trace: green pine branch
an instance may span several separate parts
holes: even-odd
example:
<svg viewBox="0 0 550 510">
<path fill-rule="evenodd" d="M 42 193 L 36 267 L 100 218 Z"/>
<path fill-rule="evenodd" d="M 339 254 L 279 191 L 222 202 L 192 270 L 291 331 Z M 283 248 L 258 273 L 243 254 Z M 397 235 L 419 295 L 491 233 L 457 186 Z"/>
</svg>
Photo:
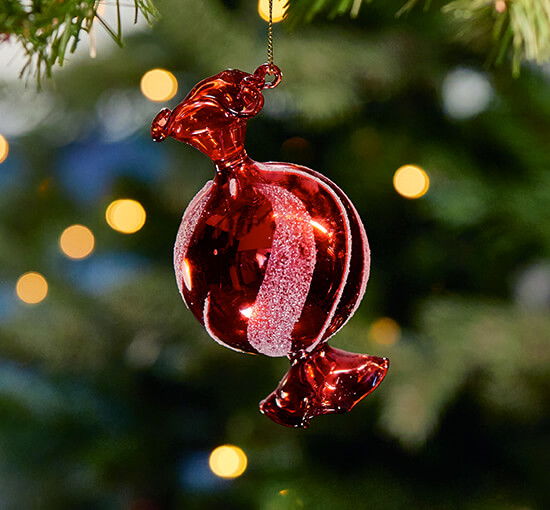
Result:
<svg viewBox="0 0 550 510">
<path fill-rule="evenodd" d="M 74 52 L 81 39 L 82 32 L 89 32 L 94 22 L 101 25 L 112 37 L 117 44 L 122 45 L 122 31 L 120 15 L 120 0 L 113 0 L 117 7 L 117 27 L 112 27 L 98 14 L 99 0 L 33 0 L 30 4 L 21 0 L 3 0 L 0 10 L 0 40 L 14 38 L 20 43 L 28 58 L 21 75 L 35 74 L 39 81 L 43 75 L 50 76 L 54 65 L 62 66 L 68 53 Z M 452 0 L 443 3 L 442 12 L 456 27 L 457 37 L 469 45 L 481 40 L 490 42 L 489 61 L 498 64 L 510 56 L 514 72 L 518 72 L 522 61 L 533 61 L 539 64 L 550 61 L 550 0 Z M 321 16 L 331 19 L 343 15 L 357 16 L 363 4 L 373 0 L 289 0 L 289 24 L 295 26 L 311 22 L 315 18 Z M 153 0 L 133 0 L 136 16 L 140 13 L 150 22 L 158 15 Z M 402 15 L 422 3 L 426 9 L 431 5 L 431 0 L 408 0 L 396 14 Z"/>
<path fill-rule="evenodd" d="M 5 40 L 13 38 L 19 42 L 27 57 L 27 61 L 21 72 L 22 77 L 35 74 L 39 83 L 44 74 L 49 77 L 55 64 L 62 66 L 68 53 L 74 52 L 80 41 L 82 32 L 88 32 L 96 21 L 109 33 L 118 45 L 122 45 L 122 29 L 120 15 L 120 0 L 114 0 L 117 8 L 117 25 L 114 29 L 97 13 L 101 0 L 33 0 L 31 4 L 18 0 L 3 0 L 0 10 L 0 35 Z M 158 14 L 152 0 L 133 0 L 136 14 L 141 13 L 147 21 L 151 22 Z"/>
<path fill-rule="evenodd" d="M 453 0 L 445 2 L 441 9 L 443 14 L 447 16 L 456 27 L 457 37 L 469 45 L 481 40 L 490 42 L 489 59 L 492 64 L 501 64 L 510 55 L 515 75 L 519 72 L 520 64 L 526 61 L 532 61 L 540 64 L 550 61 L 550 0 Z M 291 0 L 289 4 L 289 23 L 294 26 L 310 22 L 317 16 L 333 18 L 339 15 L 350 15 L 356 18 L 363 3 L 371 2 L 373 0 Z M 425 9 L 430 8 L 431 0 L 409 0 L 396 12 L 398 16 L 408 12 L 419 4 L 423 4 Z"/>
<path fill-rule="evenodd" d="M 507 55 L 511 54 L 514 73 L 518 73 L 522 61 L 531 61 L 541 64 L 550 60 L 550 0 L 501 0 L 500 2 L 492 0 L 455 0 L 446 4 L 443 8 L 443 12 L 451 17 L 459 27 L 458 35 L 466 42 L 471 42 L 478 38 L 480 29 L 486 33 L 491 34 L 494 43 L 490 59 L 497 64 L 501 63 Z"/>
</svg>

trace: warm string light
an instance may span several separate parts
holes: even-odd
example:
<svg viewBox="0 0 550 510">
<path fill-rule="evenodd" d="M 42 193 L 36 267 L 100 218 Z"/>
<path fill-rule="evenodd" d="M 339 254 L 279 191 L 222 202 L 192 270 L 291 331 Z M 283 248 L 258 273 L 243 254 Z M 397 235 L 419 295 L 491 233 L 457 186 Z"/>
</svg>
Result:
<svg viewBox="0 0 550 510">
<path fill-rule="evenodd" d="M 6 138 L 2 135 L 0 135 L 0 164 L 4 162 L 7 158 L 9 153 L 9 144 Z"/>
<path fill-rule="evenodd" d="M 235 478 L 241 476 L 245 471 L 247 467 L 248 461 L 246 454 L 242 449 L 236 446 L 227 444 L 220 446 L 214 449 L 210 455 L 209 460 L 209 465 L 212 472 L 217 476 L 224 478 Z"/>
<path fill-rule="evenodd" d="M 48 292 L 48 284 L 43 275 L 37 272 L 27 272 L 19 278 L 16 284 L 16 296 L 22 301 L 28 304 L 37 304 L 44 300 Z"/>
<path fill-rule="evenodd" d="M 393 184 L 396 191 L 402 196 L 406 198 L 413 199 L 419 198 L 426 194 L 430 185 L 430 180 L 428 174 L 420 167 L 413 165 L 404 165 L 395 172 L 393 179 Z"/>
<path fill-rule="evenodd" d="M 140 87 L 144 96 L 151 101 L 156 102 L 162 102 L 170 100 L 176 95 L 178 88 L 178 82 L 176 78 L 171 72 L 164 69 L 157 68 L 148 71 L 141 77 Z"/>
<path fill-rule="evenodd" d="M 120 199 L 113 202 L 107 207 L 106 216 L 108 224 L 114 229 L 123 233 L 134 233 L 142 228 L 146 219 L 146 212 L 140 203 L 131 199 Z M 66 228 L 59 237 L 59 246 L 61 250 L 67 257 L 75 259 L 82 259 L 92 254 L 95 244 L 95 238 L 93 233 L 87 226 L 76 224 Z M 24 274 L 18 279 L 15 288 L 16 295 L 22 301 L 28 304 L 37 304 L 44 300 L 48 293 L 48 283 L 44 276 L 37 272 L 32 271 Z"/>
<path fill-rule="evenodd" d="M 90 255 L 94 249 L 95 241 L 94 235 L 90 229 L 82 225 L 72 225 L 64 230 L 59 239 L 59 245 L 62 252 L 68 257 L 74 259 L 82 259 Z"/>
<path fill-rule="evenodd" d="M 387 317 L 382 317 L 373 322 L 368 333 L 368 338 L 373 342 L 383 345 L 393 345 L 398 342 L 401 336 L 401 329 L 396 321 Z"/>
<path fill-rule="evenodd" d="M 110 227 L 119 232 L 126 234 L 131 234 L 140 230 L 146 222 L 146 213 L 144 208 L 138 201 L 131 199 L 118 199 L 109 204 L 106 210 L 105 218 Z"/>
<path fill-rule="evenodd" d="M 285 17 L 288 6 L 288 0 L 273 0 L 272 13 L 272 22 L 275 23 L 282 21 Z M 258 0 L 258 12 L 262 19 L 269 22 L 269 0 Z"/>
</svg>

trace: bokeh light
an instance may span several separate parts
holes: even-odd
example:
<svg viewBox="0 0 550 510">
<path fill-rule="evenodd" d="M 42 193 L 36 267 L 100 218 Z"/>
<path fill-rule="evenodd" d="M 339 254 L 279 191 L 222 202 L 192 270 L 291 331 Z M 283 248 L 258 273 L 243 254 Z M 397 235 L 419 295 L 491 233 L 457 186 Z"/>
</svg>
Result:
<svg viewBox="0 0 550 510">
<path fill-rule="evenodd" d="M 302 137 L 295 136 L 284 141 L 281 147 L 281 154 L 285 161 L 295 162 L 302 164 L 309 164 L 313 158 L 314 151 L 310 142 Z"/>
<path fill-rule="evenodd" d="M 6 138 L 2 135 L 0 135 L 0 163 L 4 162 L 8 156 L 9 152 L 9 144 Z"/>
<path fill-rule="evenodd" d="M 162 102 L 170 100 L 176 95 L 178 88 L 178 83 L 176 77 L 170 72 L 166 70 L 157 68 L 148 71 L 141 77 L 140 87 L 143 94 L 149 100 L 156 102 Z"/>
<path fill-rule="evenodd" d="M 383 345 L 394 345 L 399 341 L 401 334 L 401 329 L 395 320 L 387 317 L 382 317 L 373 322 L 368 333 L 368 338 L 374 342 Z"/>
<path fill-rule="evenodd" d="M 393 179 L 393 184 L 396 191 L 404 197 L 411 199 L 419 198 L 426 194 L 430 185 L 430 179 L 426 172 L 420 167 L 413 165 L 404 165 L 395 172 Z"/>
<path fill-rule="evenodd" d="M 37 304 L 44 300 L 48 292 L 48 284 L 43 275 L 37 272 L 27 272 L 18 279 L 16 286 L 16 294 L 20 300 L 28 304 Z"/>
<path fill-rule="evenodd" d="M 247 456 L 241 448 L 233 445 L 223 445 L 214 449 L 210 455 L 209 460 L 209 464 L 210 468 L 214 474 L 222 478 L 235 478 L 241 476 L 246 469 L 248 463 Z"/>
<path fill-rule="evenodd" d="M 272 22 L 275 23 L 282 21 L 285 18 L 288 5 L 288 0 L 273 0 L 272 13 Z M 269 21 L 269 0 L 258 0 L 258 13 L 265 21 Z"/>
<path fill-rule="evenodd" d="M 138 201 L 131 199 L 118 199 L 109 204 L 106 210 L 106 221 L 111 228 L 122 233 L 129 234 L 139 231 L 145 223 L 146 219 L 146 213 L 144 208 Z"/>
<path fill-rule="evenodd" d="M 459 67 L 449 72 L 443 80 L 441 93 L 442 97 L 443 108 L 446 114 L 451 118 L 460 120 L 470 118 L 477 115 L 485 110 L 489 107 L 494 96 L 494 92 L 493 87 L 487 75 L 477 70 L 463 67 Z"/>
<path fill-rule="evenodd" d="M 61 234 L 59 241 L 60 248 L 64 254 L 70 258 L 77 259 L 82 259 L 90 255 L 94 249 L 95 239 L 91 230 L 85 226 L 76 224 L 68 227 Z"/>
</svg>

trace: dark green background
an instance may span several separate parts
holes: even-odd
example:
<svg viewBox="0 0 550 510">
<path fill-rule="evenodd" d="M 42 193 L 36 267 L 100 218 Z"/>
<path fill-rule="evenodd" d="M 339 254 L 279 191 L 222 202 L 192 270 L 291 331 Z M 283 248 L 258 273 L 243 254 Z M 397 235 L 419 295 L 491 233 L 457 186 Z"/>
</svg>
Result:
<svg viewBox="0 0 550 510">
<path fill-rule="evenodd" d="M 286 78 L 276 90 L 266 92 L 265 111 L 249 123 L 247 152 L 258 161 L 281 160 L 305 164 L 329 176 L 349 194 L 364 219 L 373 253 L 371 276 L 363 304 L 352 321 L 331 341 L 334 346 L 391 357 L 392 367 L 382 386 L 348 415 L 317 418 L 307 431 L 284 429 L 259 414 L 256 403 L 272 390 L 289 365 L 284 359 L 244 356 L 220 347 L 206 335 L 180 301 L 171 266 L 172 247 L 182 212 L 193 195 L 213 173 L 212 164 L 198 152 L 171 140 L 156 146 L 147 135 L 150 121 L 160 108 L 139 95 L 139 78 L 151 67 L 166 67 L 176 74 L 181 88 L 171 107 L 199 80 L 231 66 L 252 72 L 265 58 L 265 24 L 258 18 L 254 1 L 166 0 L 158 4 L 164 17 L 155 27 L 128 35 L 126 48 L 99 52 L 98 59 L 77 58 L 39 93 L 51 110 L 32 131 L 10 138 L 11 152 L 0 172 L 0 508 L 66 509 L 405 509 L 540 510 L 548 508 L 550 351 L 550 260 L 550 94 L 548 70 L 526 64 L 515 80 L 507 63 L 496 69 L 485 68 L 486 42 L 465 44 L 437 7 L 395 18 L 400 1 L 376 2 L 364 6 L 358 19 L 319 20 L 290 32 L 276 25 L 275 57 Z M 481 112 L 460 120 L 447 114 L 444 107 L 445 84 L 458 68 L 491 84 L 492 98 Z M 141 200 L 148 214 L 145 228 L 128 237 L 110 230 L 103 219 L 107 203 L 122 196 Z M 249 468 L 241 478 L 227 482 L 215 478 L 207 468 L 208 452 L 223 442 L 239 445 L 248 454 Z M 72 223 L 86 224 L 96 233 L 96 250 L 88 260 L 68 261 L 57 250 L 59 232 Z M 429 193 L 419 200 L 405 200 L 394 191 L 391 178 L 396 169 L 407 162 L 421 165 L 432 178 Z M 12 290 L 20 273 L 37 269 L 49 280 L 50 292 L 45 302 L 31 308 L 15 300 Z M 392 317 L 402 326 L 400 342 L 390 347 L 369 341 L 369 326 L 380 316 Z M 25 85 L 8 81 L 0 87 L 1 104 L 21 104 Z M 26 116 L 36 103 L 30 101 L 20 113 Z M 295 136 L 307 140 L 302 145 L 287 141 Z"/>
</svg>

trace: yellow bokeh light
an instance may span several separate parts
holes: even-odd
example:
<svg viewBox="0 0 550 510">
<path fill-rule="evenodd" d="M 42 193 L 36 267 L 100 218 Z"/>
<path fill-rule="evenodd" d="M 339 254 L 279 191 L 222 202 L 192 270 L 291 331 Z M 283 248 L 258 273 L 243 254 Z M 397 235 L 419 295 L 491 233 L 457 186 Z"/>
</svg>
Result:
<svg viewBox="0 0 550 510">
<path fill-rule="evenodd" d="M 18 279 L 16 286 L 16 293 L 19 299 L 24 302 L 30 304 L 37 304 L 44 300 L 48 292 L 48 285 L 44 276 L 37 272 L 27 272 Z"/>
<path fill-rule="evenodd" d="M 282 21 L 285 18 L 289 0 L 273 0 L 272 13 L 272 22 L 275 23 Z M 258 13 L 265 21 L 269 21 L 269 0 L 258 0 Z"/>
<path fill-rule="evenodd" d="M 410 199 L 415 199 L 423 196 L 428 191 L 430 184 L 430 179 L 426 172 L 420 167 L 412 165 L 404 165 L 395 172 L 393 179 L 393 184 L 396 191 L 403 196 Z"/>
<path fill-rule="evenodd" d="M 8 156 L 9 152 L 9 144 L 5 137 L 2 135 L 0 135 L 0 163 L 4 162 Z"/>
<path fill-rule="evenodd" d="M 247 456 L 241 448 L 233 445 L 223 445 L 214 449 L 210 455 L 209 460 L 209 464 L 210 468 L 214 474 L 222 478 L 235 478 L 241 476 L 246 469 L 248 463 Z"/>
<path fill-rule="evenodd" d="M 157 68 L 148 71 L 141 77 L 140 87 L 143 94 L 149 100 L 156 102 L 161 102 L 170 100 L 176 95 L 178 88 L 178 83 L 176 77 L 170 72 L 166 70 Z"/>
<path fill-rule="evenodd" d="M 86 257 L 92 253 L 95 243 L 94 235 L 90 229 L 82 225 L 77 224 L 66 228 L 61 235 L 59 241 L 59 245 L 63 253 L 70 258 L 77 259 L 81 259 Z"/>
<path fill-rule="evenodd" d="M 129 234 L 139 231 L 145 223 L 146 219 L 146 213 L 144 208 L 138 201 L 130 199 L 118 199 L 109 204 L 106 210 L 106 221 L 110 227 L 122 233 Z"/>
<path fill-rule="evenodd" d="M 401 329 L 395 320 L 387 317 L 383 317 L 376 320 L 371 326 L 368 333 L 368 336 L 370 340 L 376 343 L 384 345 L 393 345 L 399 341 L 401 334 Z"/>
</svg>

